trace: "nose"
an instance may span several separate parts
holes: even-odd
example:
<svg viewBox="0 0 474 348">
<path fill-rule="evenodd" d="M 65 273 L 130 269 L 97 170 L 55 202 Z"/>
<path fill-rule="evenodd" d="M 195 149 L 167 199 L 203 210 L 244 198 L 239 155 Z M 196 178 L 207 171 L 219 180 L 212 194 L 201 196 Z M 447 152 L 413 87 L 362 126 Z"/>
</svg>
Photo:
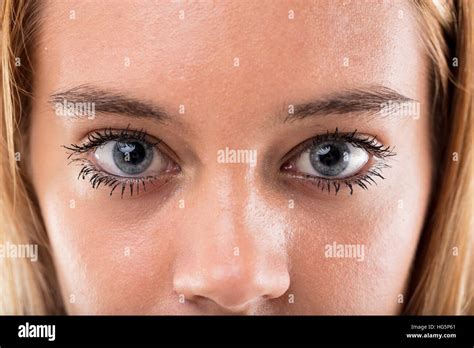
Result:
<svg viewBox="0 0 474 348">
<path fill-rule="evenodd" d="M 227 257 L 215 255 L 199 255 L 203 258 L 212 258 L 212 263 L 207 262 L 207 266 L 199 268 L 191 266 L 175 275 L 174 282 L 175 291 L 186 299 L 195 302 L 211 301 L 226 311 L 235 312 L 247 312 L 252 304 L 280 297 L 287 291 L 290 281 L 288 273 L 282 268 L 276 269 L 269 264 L 265 267 L 259 267 L 259 261 L 252 258 L 246 258 L 239 256 L 233 256 L 235 260 L 223 260 Z"/>
<path fill-rule="evenodd" d="M 175 259 L 173 277 L 174 291 L 186 300 L 206 308 L 217 307 L 220 311 L 246 314 L 259 303 L 279 298 L 288 290 L 290 283 L 286 250 L 282 245 L 285 231 L 275 227 L 275 217 L 268 214 L 268 209 L 262 206 L 263 199 L 258 201 L 250 197 L 249 191 L 245 189 L 245 183 L 238 181 L 243 177 L 240 173 L 237 178 L 228 173 L 227 181 L 208 185 L 200 191 L 195 203 L 190 202 L 190 208 L 186 208 L 186 218 L 180 221 L 188 225 L 180 225 L 180 247 Z M 226 178 L 226 174 L 221 172 L 219 178 Z"/>
</svg>

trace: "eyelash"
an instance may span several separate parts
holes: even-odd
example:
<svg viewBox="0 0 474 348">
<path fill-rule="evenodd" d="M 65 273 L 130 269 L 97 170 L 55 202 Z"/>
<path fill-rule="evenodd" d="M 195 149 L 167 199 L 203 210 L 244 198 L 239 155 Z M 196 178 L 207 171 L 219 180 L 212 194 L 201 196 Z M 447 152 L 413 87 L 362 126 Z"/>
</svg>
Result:
<svg viewBox="0 0 474 348">
<path fill-rule="evenodd" d="M 98 189 L 100 185 L 111 187 L 110 197 L 117 187 L 121 186 L 121 198 L 122 198 L 128 186 L 131 195 L 140 193 L 140 184 L 146 193 L 146 183 L 153 183 L 159 176 L 135 177 L 121 177 L 105 173 L 94 165 L 90 160 L 83 158 L 74 158 L 68 164 L 79 162 L 82 167 L 77 178 L 85 180 L 88 176 L 93 189 Z M 361 137 L 356 130 L 350 133 L 339 133 L 338 128 L 333 132 L 319 135 L 299 145 L 290 152 L 289 159 L 294 159 L 308 149 L 323 141 L 344 141 L 352 145 L 363 149 L 373 156 L 383 160 L 396 154 L 390 146 L 384 146 L 377 141 L 375 136 L 371 137 Z M 373 184 L 378 185 L 373 177 L 377 177 L 383 180 L 386 179 L 381 175 L 382 170 L 391 166 L 384 162 L 378 162 L 364 173 L 352 177 L 341 179 L 331 179 L 313 176 L 306 174 L 290 175 L 297 178 L 307 180 L 312 184 L 317 186 L 322 191 L 326 190 L 331 194 L 331 186 L 335 187 L 333 191 L 337 195 L 342 185 L 350 190 L 350 194 L 353 195 L 353 186 L 357 185 L 366 191 Z M 63 147 L 70 151 L 68 159 L 74 156 L 87 153 L 93 150 L 109 141 L 122 141 L 130 139 L 144 141 L 148 136 L 145 130 L 131 130 L 129 126 L 125 129 L 117 132 L 109 128 L 102 131 L 95 131 L 87 135 L 87 141 L 81 144 L 73 144 Z M 156 146 L 161 143 L 158 141 L 149 145 Z"/>
<path fill-rule="evenodd" d="M 158 179 L 158 176 L 137 177 L 121 177 L 105 173 L 94 165 L 90 160 L 83 158 L 74 158 L 68 163 L 79 163 L 82 167 L 78 175 L 77 179 L 81 179 L 85 180 L 88 176 L 93 189 L 98 189 L 100 185 L 111 187 L 110 197 L 117 187 L 121 187 L 121 197 L 122 199 L 126 189 L 128 186 L 131 197 L 134 193 L 134 185 L 136 194 L 139 194 L 141 185 L 144 192 L 146 192 L 146 183 L 154 184 L 154 181 Z M 109 128 L 102 131 L 95 131 L 88 134 L 86 142 L 79 144 L 73 144 L 63 147 L 70 151 L 68 159 L 74 156 L 87 153 L 101 146 L 109 141 L 124 141 L 130 139 L 144 141 L 148 137 L 147 133 L 143 129 L 137 130 L 131 130 L 129 126 L 125 129 L 117 132 Z M 154 143 L 149 144 L 153 146 L 160 144 L 160 140 Z"/>
<path fill-rule="evenodd" d="M 336 128 L 333 134 L 328 131 L 324 134 L 318 135 L 299 145 L 289 153 L 291 162 L 305 151 L 323 141 L 344 141 L 352 145 L 363 149 L 373 156 L 382 160 L 397 155 L 390 146 L 385 146 L 377 141 L 376 136 L 368 137 L 362 137 L 357 131 L 357 129 L 350 133 L 339 133 L 338 128 Z M 342 185 L 350 190 L 350 194 L 353 195 L 353 186 L 357 185 L 366 191 L 373 184 L 377 185 L 374 176 L 384 180 L 385 178 L 381 173 L 383 169 L 392 167 L 384 161 L 377 163 L 364 173 L 352 177 L 340 179 L 331 179 L 304 174 L 291 175 L 294 177 L 306 179 L 312 184 L 324 191 L 325 190 L 331 193 L 331 186 L 334 187 L 333 192 L 337 195 Z M 290 161 L 285 161 L 286 165 Z"/>
<path fill-rule="evenodd" d="M 86 153 L 102 145 L 107 141 L 126 140 L 131 139 L 143 141 L 149 136 L 143 129 L 137 130 L 131 130 L 128 125 L 126 129 L 122 130 L 118 133 L 116 133 L 110 128 L 103 130 L 102 133 L 99 131 L 95 131 L 87 135 L 87 141 L 84 143 L 79 145 L 75 144 L 71 144 L 70 146 L 62 146 L 72 152 L 68 158 L 78 153 Z M 150 145 L 156 146 L 161 142 L 157 140 L 157 142 Z"/>
</svg>

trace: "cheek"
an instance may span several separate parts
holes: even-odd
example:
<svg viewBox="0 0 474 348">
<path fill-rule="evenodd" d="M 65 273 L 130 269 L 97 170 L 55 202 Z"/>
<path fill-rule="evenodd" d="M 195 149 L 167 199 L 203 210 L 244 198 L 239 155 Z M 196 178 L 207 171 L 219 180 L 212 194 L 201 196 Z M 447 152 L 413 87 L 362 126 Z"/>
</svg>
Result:
<svg viewBox="0 0 474 348">
<path fill-rule="evenodd" d="M 159 291 L 164 291 L 166 268 L 169 248 L 167 244 L 169 239 L 166 231 L 173 231 L 168 222 L 176 220 L 174 210 L 160 209 L 160 200 L 152 200 L 153 194 L 132 200 L 127 200 L 108 196 L 109 190 L 103 189 L 93 190 L 89 182 L 76 179 L 80 169 L 75 166 L 67 166 L 65 150 L 52 150 L 45 154 L 37 149 L 43 148 L 58 149 L 58 143 L 67 143 L 66 139 L 62 142 L 58 140 L 53 144 L 39 134 L 47 134 L 40 131 L 32 134 L 33 179 L 51 245 L 65 304 L 69 313 L 146 313 L 148 306 L 152 306 L 159 296 Z M 154 221 L 152 227 L 149 221 Z"/>
<path fill-rule="evenodd" d="M 410 120 L 393 136 L 397 155 L 383 173 L 385 180 L 377 180 L 377 186 L 371 186 L 367 192 L 356 187 L 353 197 L 343 190 L 340 198 L 315 192 L 297 198 L 293 225 L 298 227 L 291 253 L 292 264 L 295 271 L 292 275 L 292 285 L 298 291 L 301 303 L 311 303 L 314 312 L 330 314 L 339 313 L 375 314 L 398 313 L 402 310 L 407 298 L 405 291 L 417 245 L 422 230 L 429 198 L 431 178 L 431 166 L 427 131 L 428 127 L 426 117 L 419 120 Z M 356 256 L 349 256 L 355 250 Z M 343 257 L 333 257 L 339 253 Z"/>
<path fill-rule="evenodd" d="M 169 265 L 171 265 L 172 255 L 169 243 L 171 239 L 170 232 L 174 230 L 170 222 L 177 219 L 175 211 L 162 207 L 159 213 L 144 210 L 146 206 L 154 207 L 152 201 L 129 204 L 127 209 L 120 208 L 120 202 L 90 201 L 76 200 L 74 209 L 66 205 L 58 204 L 56 199 L 46 195 L 42 203 L 46 211 L 45 220 L 54 254 L 64 298 L 70 313 L 125 313 L 150 313 L 158 298 L 165 298 L 164 294 L 169 294 L 170 274 Z"/>
<path fill-rule="evenodd" d="M 308 219 L 308 214 L 303 214 L 297 218 L 300 222 L 294 242 L 292 256 L 292 264 L 295 271 L 292 278 L 292 284 L 296 291 L 300 291 L 300 301 L 307 304 L 311 303 L 312 311 L 323 314 L 345 314 L 356 313 L 361 314 L 392 313 L 400 311 L 403 305 L 397 303 L 397 295 L 403 293 L 411 262 L 416 248 L 420 227 L 417 216 L 408 213 L 402 218 L 401 213 L 396 206 L 386 209 L 375 209 L 367 205 L 346 204 L 332 210 L 321 207 L 315 211 L 313 219 Z"/>
<path fill-rule="evenodd" d="M 65 304 L 69 313 L 145 313 L 159 296 L 159 291 L 167 291 L 163 284 L 169 284 L 166 278 L 169 255 L 169 232 L 174 231 L 170 222 L 176 220 L 176 210 L 163 207 L 161 202 L 153 193 L 134 200 L 123 200 L 108 196 L 109 190 L 103 189 L 93 190 L 89 182 L 76 179 L 80 168 L 73 165 L 67 166 L 68 161 L 66 151 L 59 146 L 71 142 L 54 120 L 50 122 L 40 122 L 41 117 L 33 117 L 30 145 L 32 162 L 32 171 L 31 175 L 51 245 Z"/>
<path fill-rule="evenodd" d="M 301 291 L 300 298 L 305 303 L 311 303 L 315 312 L 329 314 L 378 314 L 397 313 L 402 310 L 404 303 L 400 303 L 401 295 L 406 299 L 405 290 L 411 266 L 423 224 L 429 190 L 428 174 L 419 170 L 419 166 L 407 161 L 391 168 L 392 172 L 385 174 L 386 179 L 366 191 L 356 189 L 353 196 L 349 196 L 348 192 L 342 192 L 342 197 L 329 196 L 325 198 L 317 192 L 313 198 L 302 197 L 297 204 L 305 207 L 295 213 L 295 224 L 298 228 L 293 246 L 292 261 L 295 272 L 292 278 L 293 286 Z"/>
</svg>

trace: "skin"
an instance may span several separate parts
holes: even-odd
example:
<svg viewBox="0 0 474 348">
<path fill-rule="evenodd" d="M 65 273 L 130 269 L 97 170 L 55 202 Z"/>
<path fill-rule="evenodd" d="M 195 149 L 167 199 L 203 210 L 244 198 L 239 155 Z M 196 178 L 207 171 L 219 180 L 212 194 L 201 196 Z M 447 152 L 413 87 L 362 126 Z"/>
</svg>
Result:
<svg viewBox="0 0 474 348">
<path fill-rule="evenodd" d="M 40 35 L 35 54 L 34 97 L 31 114 L 30 141 L 31 177 L 51 244 L 64 302 L 70 314 L 398 314 L 404 308 L 399 296 L 404 294 L 425 216 L 431 180 L 427 74 L 427 61 L 419 40 L 414 11 L 406 2 L 359 2 L 325 1 L 311 2 L 259 1 L 175 3 L 139 2 L 53 1 L 44 3 Z M 93 189 L 88 180 L 76 180 L 80 167 L 69 163 L 67 151 L 61 145 L 80 144 L 90 132 L 106 128 L 123 129 L 129 126 L 136 129 L 144 128 L 150 136 L 162 140 L 179 158 L 180 173 L 136 196 L 109 195 L 110 188 Z M 387 160 L 392 167 L 382 170 L 385 177 L 367 191 L 355 186 L 353 196 L 346 187 L 336 195 L 319 189 L 308 181 L 282 175 L 282 159 L 299 143 L 337 128 L 341 132 L 357 131 L 377 137 L 378 142 L 395 148 L 396 155 Z M 385 86 L 421 102 L 420 118 L 396 118 L 330 115 L 283 123 L 285 107 L 347 89 L 378 85 Z M 122 94 L 159 104 L 173 116 L 167 123 L 113 114 L 82 120 L 57 117 L 48 100 L 55 91 L 85 84 L 114 89 Z M 218 163 L 216 152 L 226 148 L 257 150 L 257 165 Z M 325 245 L 335 243 L 364 245 L 364 260 L 325 257 Z M 295 12 L 294 20 L 287 19 L 289 9 Z M 178 113 L 179 105 L 185 105 L 185 114 Z M 234 67 L 234 57 L 240 58 L 240 66 Z M 185 10 L 185 19 L 179 19 L 180 10 Z M 130 57 L 130 65 L 123 64 L 125 57 Z M 70 10 L 75 10 L 75 19 L 70 19 Z M 344 66 L 344 57 L 349 57 L 349 66 Z"/>
</svg>

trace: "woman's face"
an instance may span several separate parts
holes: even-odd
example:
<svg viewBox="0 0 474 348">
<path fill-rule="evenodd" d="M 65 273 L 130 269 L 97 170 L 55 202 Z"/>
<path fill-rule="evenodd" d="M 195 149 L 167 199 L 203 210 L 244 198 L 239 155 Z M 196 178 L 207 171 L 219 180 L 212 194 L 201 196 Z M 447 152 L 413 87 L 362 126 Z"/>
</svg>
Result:
<svg viewBox="0 0 474 348">
<path fill-rule="evenodd" d="M 430 163 L 427 65 L 420 42 L 414 10 L 409 3 L 346 1 L 289 2 L 281 1 L 196 2 L 192 3 L 141 1 L 50 1 L 43 4 L 35 58 L 34 93 L 29 140 L 31 175 L 51 244 L 64 302 L 69 313 L 132 314 L 392 314 L 401 312 L 410 268 L 424 221 L 430 185 Z"/>
</svg>

